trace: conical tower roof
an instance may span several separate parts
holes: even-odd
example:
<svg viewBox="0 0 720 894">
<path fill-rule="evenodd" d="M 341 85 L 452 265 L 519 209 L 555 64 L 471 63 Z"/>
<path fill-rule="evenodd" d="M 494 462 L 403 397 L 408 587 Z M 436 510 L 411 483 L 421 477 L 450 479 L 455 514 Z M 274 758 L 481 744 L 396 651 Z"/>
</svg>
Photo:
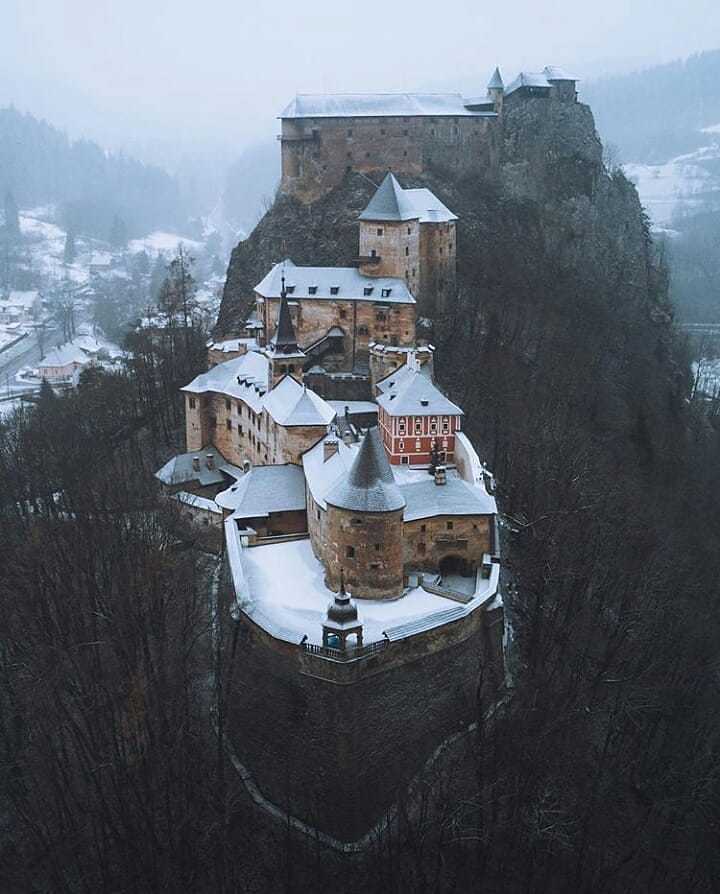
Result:
<svg viewBox="0 0 720 894">
<path fill-rule="evenodd" d="M 403 220 L 403 189 L 393 174 L 389 172 L 385 177 L 361 215 L 359 219 L 364 220 Z"/>
<path fill-rule="evenodd" d="M 341 576 L 339 592 L 335 596 L 332 602 L 328 605 L 326 626 L 345 627 L 351 625 L 356 625 L 358 621 L 358 610 L 350 595 L 346 593 L 344 583 L 344 574 L 341 568 Z"/>
<path fill-rule="evenodd" d="M 277 328 L 270 342 L 270 346 L 276 353 L 289 354 L 296 354 L 300 352 L 288 305 L 284 278 L 283 276 L 280 305 Z"/>
<path fill-rule="evenodd" d="M 493 89 L 503 89 L 504 85 L 499 68 L 500 67 L 496 67 L 492 77 L 487 86 L 488 90 Z"/>
<path fill-rule="evenodd" d="M 328 504 L 355 512 L 390 512 L 402 509 L 405 505 L 405 500 L 395 480 L 377 428 L 368 429 L 346 478 L 335 487 L 325 499 Z"/>
</svg>

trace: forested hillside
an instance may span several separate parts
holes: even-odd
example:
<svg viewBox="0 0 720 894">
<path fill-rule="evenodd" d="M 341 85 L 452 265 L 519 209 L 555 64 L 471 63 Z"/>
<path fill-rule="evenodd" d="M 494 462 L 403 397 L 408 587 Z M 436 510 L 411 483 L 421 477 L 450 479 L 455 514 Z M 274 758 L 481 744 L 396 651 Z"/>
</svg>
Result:
<svg viewBox="0 0 720 894">
<path fill-rule="evenodd" d="M 177 227 L 182 221 L 182 204 L 176 182 L 161 169 L 145 165 L 124 155 L 109 153 L 89 140 L 71 141 L 66 135 L 49 124 L 11 108 L 0 109 L 0 194 L 11 193 L 20 207 L 24 208 L 57 203 L 61 221 L 78 232 L 107 240 L 115 216 L 123 220 L 131 236 L 142 235 L 154 229 Z"/>
</svg>

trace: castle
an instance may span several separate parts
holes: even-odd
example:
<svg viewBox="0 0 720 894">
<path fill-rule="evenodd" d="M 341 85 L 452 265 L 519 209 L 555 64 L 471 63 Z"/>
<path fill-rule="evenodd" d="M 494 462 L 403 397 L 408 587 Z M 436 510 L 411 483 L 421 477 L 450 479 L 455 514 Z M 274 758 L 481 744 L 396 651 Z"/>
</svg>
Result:
<svg viewBox="0 0 720 894">
<path fill-rule="evenodd" d="M 576 78 L 554 66 L 546 66 L 541 73 L 522 72 L 506 89 L 498 68 L 489 82 L 485 96 L 467 99 L 458 94 L 394 94 L 298 95 L 280 115 L 282 167 L 281 192 L 310 203 L 339 183 L 347 171 L 369 172 L 382 170 L 409 175 L 419 175 L 434 163 L 461 173 L 479 172 L 493 167 L 497 161 L 501 132 L 498 126 L 506 109 L 528 99 L 555 102 L 576 102 Z"/>
<path fill-rule="evenodd" d="M 289 258 L 275 264 L 255 287 L 254 310 L 234 338 L 210 345 L 208 370 L 185 386 L 186 452 L 170 460 L 156 475 L 192 521 L 223 537 L 226 591 L 244 638 L 243 661 L 232 697 L 228 734 L 233 760 L 258 804 L 339 845 L 359 840 L 386 818 L 404 789 L 443 742 L 475 721 L 479 705 L 490 706 L 503 688 L 504 666 L 498 523 L 493 480 L 463 429 L 464 412 L 434 381 L 434 347 L 419 338 L 415 320 L 418 294 L 427 306 L 439 306 L 455 287 L 457 216 L 427 189 L 404 189 L 394 173 L 387 173 L 358 219 L 358 257 L 355 267 L 298 267 Z M 339 170 L 330 157 L 347 138 L 357 147 L 384 146 L 383 165 L 421 171 L 431 140 L 454 140 L 459 163 L 475 127 L 487 128 L 515 98 L 575 101 L 574 81 L 552 68 L 540 75 L 522 75 L 506 91 L 497 71 L 485 99 L 402 97 L 398 99 L 297 98 L 283 116 L 283 186 L 304 197 L 333 187 Z M 480 148 L 466 163 L 480 163 Z M 301 135 L 312 124 L 311 139 Z"/>
</svg>

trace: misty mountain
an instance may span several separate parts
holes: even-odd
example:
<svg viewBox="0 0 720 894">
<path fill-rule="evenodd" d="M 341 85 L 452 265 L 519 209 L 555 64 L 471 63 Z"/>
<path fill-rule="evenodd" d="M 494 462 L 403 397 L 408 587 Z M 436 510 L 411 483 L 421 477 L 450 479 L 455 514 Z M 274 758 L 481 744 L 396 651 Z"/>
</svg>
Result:
<svg viewBox="0 0 720 894">
<path fill-rule="evenodd" d="M 56 204 L 62 222 L 81 233 L 106 239 L 116 217 L 122 220 L 130 236 L 142 235 L 153 229 L 172 229 L 184 221 L 183 204 L 176 181 L 160 168 L 144 164 L 121 153 L 112 154 L 90 140 L 72 141 L 61 131 L 46 122 L 8 107 L 0 110 L 0 193 L 11 192 L 20 207 Z"/>
</svg>

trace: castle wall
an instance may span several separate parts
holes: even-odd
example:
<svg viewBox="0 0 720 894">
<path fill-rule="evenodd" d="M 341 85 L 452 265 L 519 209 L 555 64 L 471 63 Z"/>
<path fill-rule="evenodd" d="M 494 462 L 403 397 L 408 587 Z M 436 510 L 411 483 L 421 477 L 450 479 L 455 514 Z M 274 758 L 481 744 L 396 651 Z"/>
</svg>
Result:
<svg viewBox="0 0 720 894">
<path fill-rule="evenodd" d="M 337 326 L 345 332 L 344 345 L 344 362 L 338 365 L 349 371 L 357 361 L 367 362 L 370 341 L 385 341 L 410 347 L 414 342 L 415 336 L 416 304 L 384 304 L 379 294 L 370 301 L 318 299 L 305 299 L 294 301 L 290 304 L 291 316 L 299 346 L 305 348 L 324 337 L 331 328 Z M 271 335 L 277 327 L 280 299 L 271 298 L 258 300 L 258 316 L 265 321 L 265 332 Z"/>
<path fill-rule="evenodd" d="M 385 815 L 439 744 L 477 719 L 478 712 L 489 709 L 502 687 L 502 607 L 492 610 L 479 609 L 465 619 L 391 645 L 386 650 L 367 659 L 340 665 L 302 652 L 297 646 L 272 639 L 244 616 L 241 621 L 243 661 L 236 663 L 236 676 L 227 690 L 229 697 L 228 736 L 238 756 L 250 771 L 265 797 L 314 826 L 345 842 L 358 839 Z"/>
<path fill-rule="evenodd" d="M 452 556 L 464 562 L 468 570 L 480 568 L 484 554 L 492 552 L 491 516 L 440 516 L 403 523 L 403 559 L 406 569 L 439 570 L 442 560 Z"/>
<path fill-rule="evenodd" d="M 360 221 L 359 236 L 359 257 L 376 256 L 380 258 L 380 262 L 361 265 L 360 271 L 369 276 L 390 276 L 405 279 L 413 295 L 418 299 L 418 285 L 420 281 L 420 248 L 422 227 L 417 220 L 399 222 L 374 222 Z"/>
<path fill-rule="evenodd" d="M 379 117 L 283 119 L 281 129 L 282 168 L 281 191 L 294 196 L 304 202 L 312 202 L 338 184 L 349 169 L 366 173 L 392 171 L 397 174 L 418 175 L 434 164 L 462 172 L 473 170 L 486 170 L 497 161 L 498 129 L 495 116 L 397 116 Z"/>
<path fill-rule="evenodd" d="M 432 313 L 446 308 L 448 300 L 453 297 L 456 287 L 456 225 L 455 221 L 421 225 L 418 268 L 419 277 L 417 298 L 424 313 Z"/>
<path fill-rule="evenodd" d="M 206 399 L 204 395 L 189 394 L 185 393 L 186 446 L 186 452 L 191 452 L 199 450 L 210 443 L 210 435 L 208 423 L 208 415 L 205 408 Z"/>
<path fill-rule="evenodd" d="M 345 583 L 348 591 L 356 598 L 392 598 L 401 594 L 403 587 L 402 509 L 395 512 L 377 513 L 356 513 L 329 505 L 326 511 L 323 539 L 315 538 L 313 545 L 321 550 L 321 560 L 325 568 L 327 586 L 336 592 L 339 588 L 341 569 L 344 573 Z"/>
</svg>

